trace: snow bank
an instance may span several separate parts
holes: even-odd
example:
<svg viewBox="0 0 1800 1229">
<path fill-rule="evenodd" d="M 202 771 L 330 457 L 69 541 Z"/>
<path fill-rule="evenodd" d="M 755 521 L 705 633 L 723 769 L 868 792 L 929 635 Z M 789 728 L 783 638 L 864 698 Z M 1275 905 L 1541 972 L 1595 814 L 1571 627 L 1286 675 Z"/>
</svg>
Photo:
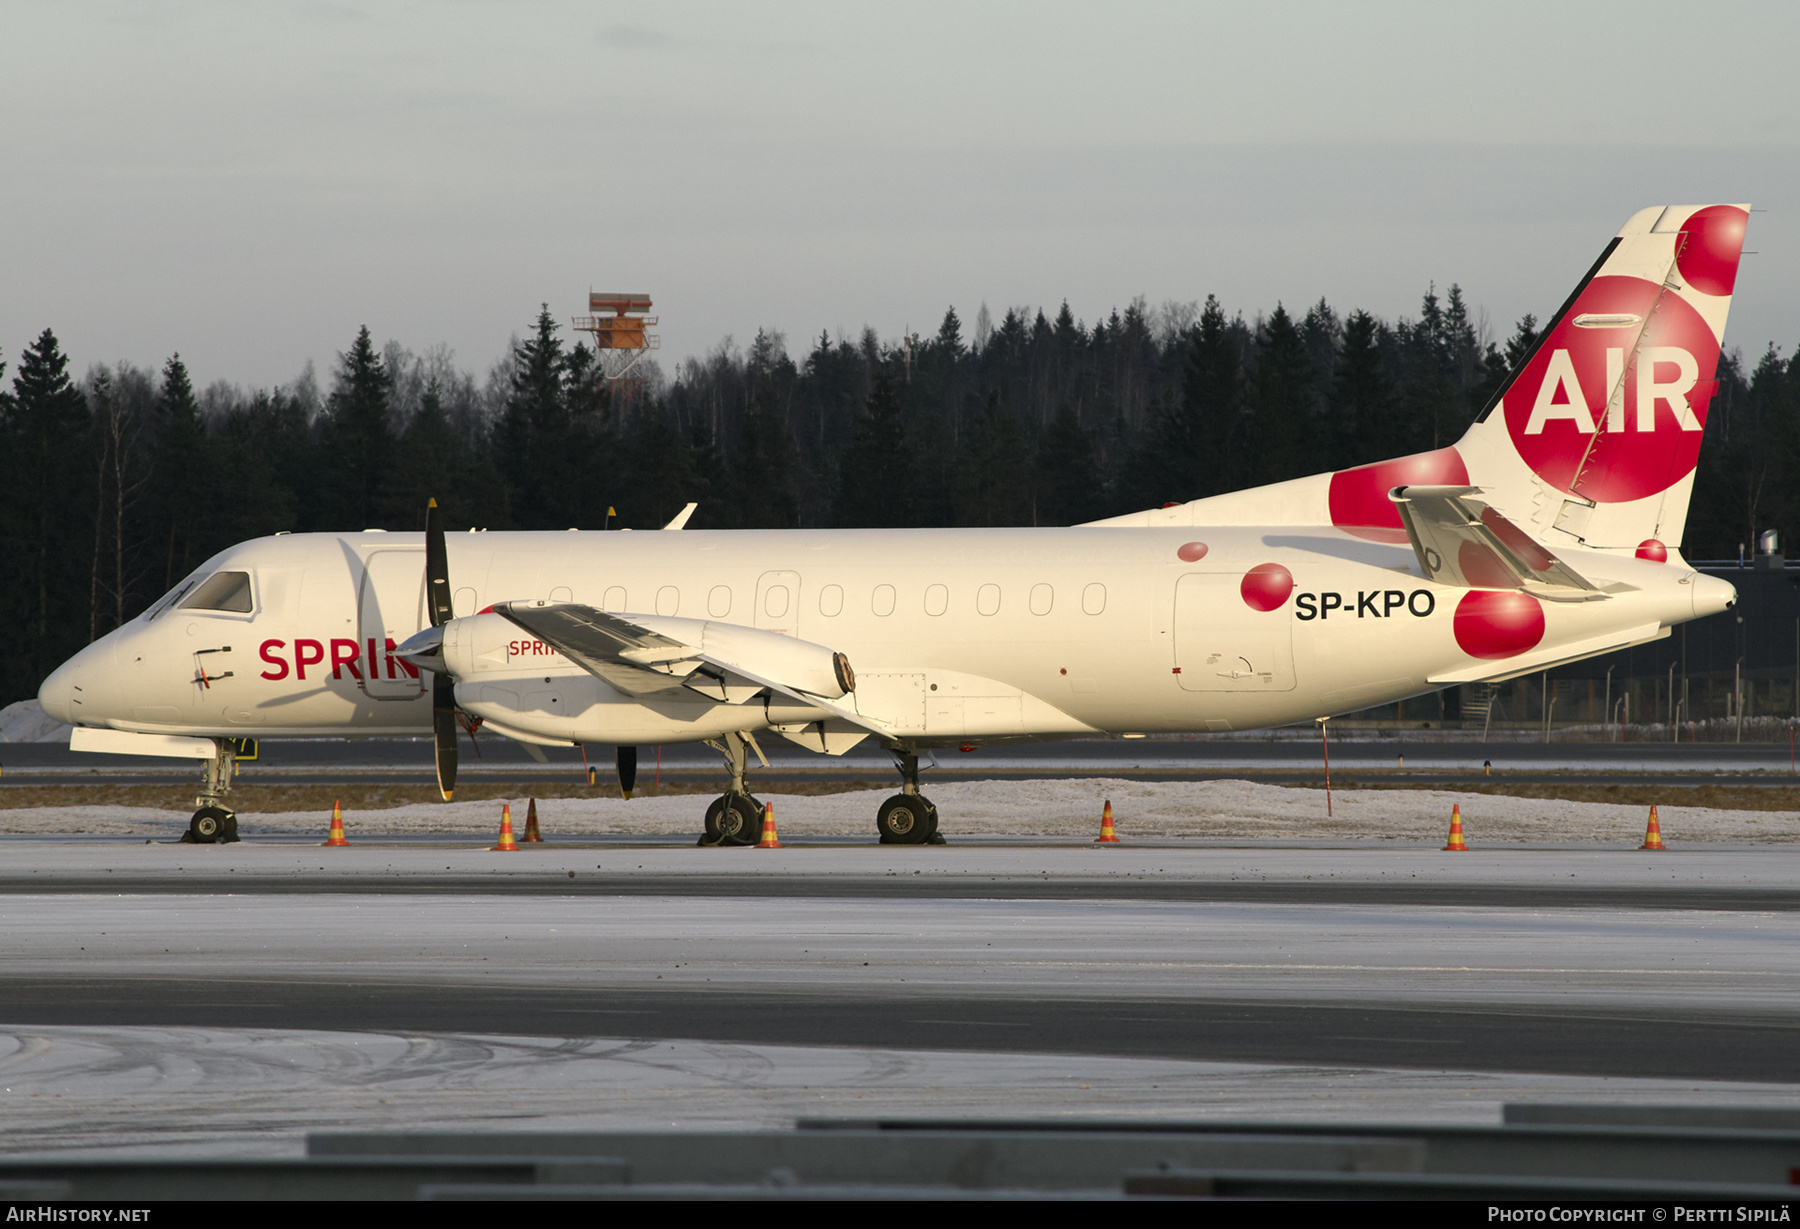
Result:
<svg viewBox="0 0 1800 1229">
<path fill-rule="evenodd" d="M 43 711 L 36 699 L 15 702 L 0 709 L 0 743 L 43 743 L 68 742 L 71 727 L 51 717 Z"/>
</svg>

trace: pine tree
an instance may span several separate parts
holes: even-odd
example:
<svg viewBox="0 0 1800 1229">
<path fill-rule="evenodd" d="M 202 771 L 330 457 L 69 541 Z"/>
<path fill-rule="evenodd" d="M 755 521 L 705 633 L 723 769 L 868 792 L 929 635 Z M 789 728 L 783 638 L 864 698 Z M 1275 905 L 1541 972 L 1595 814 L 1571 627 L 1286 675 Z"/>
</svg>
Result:
<svg viewBox="0 0 1800 1229">
<path fill-rule="evenodd" d="M 1095 518 L 1101 506 L 1101 481 L 1094 455 L 1093 436 L 1081 426 L 1072 408 L 1065 404 L 1058 412 L 1039 442 L 1034 475 L 1034 525 L 1071 525 Z"/>
<path fill-rule="evenodd" d="M 728 508 L 715 510 L 733 527 L 781 529 L 798 527 L 799 511 L 795 488 L 797 464 L 790 437 L 782 421 L 776 389 L 766 381 L 741 421 L 736 452 L 729 466 Z"/>
<path fill-rule="evenodd" d="M 1031 524 L 1031 476 L 1026 443 L 1016 417 L 1004 406 L 997 391 L 990 391 L 980 414 L 973 416 L 965 436 L 958 486 L 957 523 L 970 526 L 993 527 Z"/>
<path fill-rule="evenodd" d="M 1393 382 L 1381 351 L 1382 324 L 1368 313 L 1358 309 L 1346 320 L 1331 395 L 1332 438 L 1338 468 L 1401 456 L 1410 450 L 1412 439 L 1399 418 Z"/>
<path fill-rule="evenodd" d="M 953 362 L 962 360 L 967 352 L 961 337 L 959 319 L 953 306 L 947 309 L 935 338 L 934 343 L 941 355 Z"/>
<path fill-rule="evenodd" d="M 8 497 L 0 503 L 0 563 L 8 580 L 8 652 L 0 656 L 0 694 L 15 696 L 34 693 L 42 679 L 86 641 L 93 508 L 88 493 L 93 487 L 89 405 L 85 396 L 68 377 L 68 361 L 52 331 L 47 328 L 21 355 L 0 431 L 0 475 Z"/>
<path fill-rule="evenodd" d="M 914 525 L 917 502 L 914 486 L 914 466 L 909 447 L 901 402 L 892 375 L 884 369 L 877 375 L 865 409 L 841 458 L 836 522 L 842 527 L 890 528 Z"/>
<path fill-rule="evenodd" d="M 188 372 L 177 352 L 166 361 L 155 412 L 154 437 L 150 462 L 152 545 L 160 591 L 166 591 L 200 562 L 196 541 L 196 526 L 206 526 L 211 518 L 214 484 L 208 477 L 217 471 Z"/>
<path fill-rule="evenodd" d="M 1165 390 L 1154 404 L 1129 485 L 1135 488 L 1138 503 L 1152 505 L 1186 501 L 1235 489 L 1249 483 L 1240 433 L 1243 391 L 1242 363 L 1237 341 L 1216 297 L 1209 295 L 1197 323 L 1187 333 L 1179 399 Z"/>
<path fill-rule="evenodd" d="M 1254 435 L 1258 479 L 1262 482 L 1277 482 L 1312 472 L 1325 460 L 1326 442 L 1318 439 L 1314 403 L 1313 370 L 1303 341 L 1291 318 L 1279 303 L 1258 337 L 1256 368 L 1250 380 L 1248 424 Z"/>
<path fill-rule="evenodd" d="M 568 409 L 564 395 L 564 357 L 556 323 L 544 303 L 531 336 L 514 348 L 509 394 L 494 432 L 499 466 L 513 497 L 512 520 L 520 528 L 568 527 L 561 487 L 570 442 Z"/>
<path fill-rule="evenodd" d="M 321 433 L 326 471 L 326 484 L 333 497 L 330 519 L 341 529 L 380 527 L 397 514 L 406 525 L 417 519 L 395 508 L 392 486 L 396 471 L 397 440 L 389 419 L 392 377 L 373 345 L 368 328 L 363 325 L 348 352 L 341 353 L 335 387 L 327 402 Z"/>
</svg>

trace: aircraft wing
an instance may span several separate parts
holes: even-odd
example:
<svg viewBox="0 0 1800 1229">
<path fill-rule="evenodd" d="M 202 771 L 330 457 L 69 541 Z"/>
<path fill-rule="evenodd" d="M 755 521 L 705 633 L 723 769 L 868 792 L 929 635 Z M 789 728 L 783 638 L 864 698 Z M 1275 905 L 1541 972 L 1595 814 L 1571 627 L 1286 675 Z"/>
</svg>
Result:
<svg viewBox="0 0 1800 1229">
<path fill-rule="evenodd" d="M 570 603 L 539 607 L 525 603 L 504 602 L 494 605 L 493 610 L 621 692 L 638 697 L 682 692 L 685 679 L 698 665 L 698 650 L 613 614 Z"/>
<path fill-rule="evenodd" d="M 724 703 L 739 703 L 767 690 L 880 735 L 891 732 L 882 723 L 841 704 L 778 679 L 751 658 L 731 660 L 669 636 L 631 618 L 574 603 L 544 605 L 522 602 L 496 603 L 493 610 L 624 694 L 641 697 L 691 692 Z M 795 643 L 783 637 L 783 647 Z"/>
<path fill-rule="evenodd" d="M 1608 596 L 1481 499 L 1479 487 L 1410 485 L 1395 488 L 1388 496 L 1396 505 L 1425 577 L 1440 583 L 1472 588 L 1518 589 L 1547 600 L 1563 602 L 1603 600 Z"/>
</svg>

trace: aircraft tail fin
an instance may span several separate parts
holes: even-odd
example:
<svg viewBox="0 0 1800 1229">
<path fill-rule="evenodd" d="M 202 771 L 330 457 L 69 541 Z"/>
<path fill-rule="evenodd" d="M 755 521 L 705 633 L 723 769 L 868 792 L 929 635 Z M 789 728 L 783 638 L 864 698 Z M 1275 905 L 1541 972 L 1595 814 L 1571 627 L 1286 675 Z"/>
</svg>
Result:
<svg viewBox="0 0 1800 1229">
<path fill-rule="evenodd" d="M 1466 481 L 1483 489 L 1485 499 L 1540 540 L 1662 557 L 1681 541 L 1748 216 L 1745 204 L 1645 208 L 1628 221 L 1543 331 L 1535 347 L 1456 447 L 1468 473 Z"/>
<path fill-rule="evenodd" d="M 1547 325 L 1533 350 L 1455 446 L 1090 523 L 1096 526 L 1317 524 L 1321 513 L 1337 528 L 1367 539 L 1404 545 L 1410 536 L 1390 492 L 1399 486 L 1480 488 L 1482 503 L 1525 536 L 1551 547 L 1603 549 L 1663 561 L 1681 540 L 1748 217 L 1748 205 L 1648 207 L 1626 223 Z"/>
</svg>

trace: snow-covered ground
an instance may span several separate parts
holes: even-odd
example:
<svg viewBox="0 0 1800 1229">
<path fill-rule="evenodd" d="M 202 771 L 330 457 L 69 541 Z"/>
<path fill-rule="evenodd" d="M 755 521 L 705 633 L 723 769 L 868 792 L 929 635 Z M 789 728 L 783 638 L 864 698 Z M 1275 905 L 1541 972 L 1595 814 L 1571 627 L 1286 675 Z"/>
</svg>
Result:
<svg viewBox="0 0 1800 1229">
<path fill-rule="evenodd" d="M 1139 781 L 1087 778 L 947 783 L 928 787 L 947 836 L 1096 836 L 1104 803 L 1110 800 L 1121 839 L 1178 838 L 1208 840 L 1443 842 L 1454 805 L 1460 805 L 1466 839 L 1471 845 L 1519 843 L 1638 845 L 1644 836 L 1648 810 L 1642 806 L 1494 796 L 1443 790 L 1358 790 L 1333 792 L 1329 816 L 1324 790 L 1230 781 Z M 538 804 L 541 826 L 551 836 L 657 836 L 698 832 L 707 795 L 687 794 L 656 797 L 543 799 Z M 108 834 L 172 838 L 186 827 L 189 813 L 120 806 L 68 806 L 0 810 L 0 834 Z M 1663 839 L 1668 842 L 1781 843 L 1800 841 L 1800 814 L 1672 806 L 1658 809 Z M 893 791 L 886 788 L 825 795 L 758 794 L 773 805 L 781 838 L 872 835 L 875 806 Z M 427 803 L 345 814 L 351 836 L 497 833 L 500 802 Z M 245 814 L 240 819 L 247 835 L 304 836 L 325 833 L 329 813 Z M 522 833 L 527 798 L 523 793 L 512 802 L 514 827 Z"/>
</svg>

